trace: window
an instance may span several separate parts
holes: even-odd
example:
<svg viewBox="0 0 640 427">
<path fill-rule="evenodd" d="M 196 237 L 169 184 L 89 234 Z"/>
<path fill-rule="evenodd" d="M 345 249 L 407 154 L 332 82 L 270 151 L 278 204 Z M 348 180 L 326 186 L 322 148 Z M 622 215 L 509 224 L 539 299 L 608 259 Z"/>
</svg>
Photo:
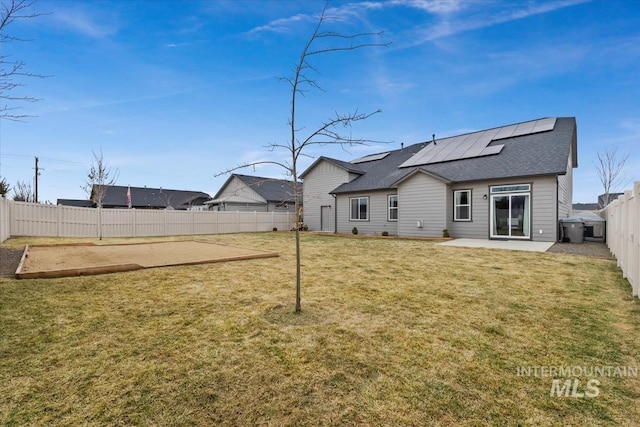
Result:
<svg viewBox="0 0 640 427">
<path fill-rule="evenodd" d="M 524 192 L 528 192 L 532 190 L 530 184 L 522 184 L 520 185 L 498 186 L 494 186 L 490 188 L 491 193 L 503 193 Z"/>
<path fill-rule="evenodd" d="M 388 198 L 388 221 L 397 221 L 398 219 L 398 196 L 396 195 L 389 195 Z"/>
<path fill-rule="evenodd" d="M 350 198 L 350 220 L 355 221 L 363 221 L 368 220 L 368 207 L 369 197 L 360 197 L 358 198 Z"/>
<path fill-rule="evenodd" d="M 471 221 L 471 190 L 458 190 L 454 192 L 454 221 Z"/>
</svg>

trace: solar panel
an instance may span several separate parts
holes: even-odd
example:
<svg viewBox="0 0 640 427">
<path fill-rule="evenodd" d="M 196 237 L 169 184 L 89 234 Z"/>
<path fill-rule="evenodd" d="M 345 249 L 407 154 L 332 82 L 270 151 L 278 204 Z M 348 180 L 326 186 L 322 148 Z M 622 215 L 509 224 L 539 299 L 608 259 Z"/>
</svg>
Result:
<svg viewBox="0 0 640 427">
<path fill-rule="evenodd" d="M 536 121 L 536 123 L 531 133 L 535 133 L 552 130 L 555 126 L 556 120 L 557 119 L 553 117 L 551 118 L 547 118 Z"/>
<path fill-rule="evenodd" d="M 361 163 L 378 160 L 385 158 L 389 153 L 390 152 L 386 152 L 384 153 L 374 154 L 365 156 L 354 160 L 349 163 Z"/>
<path fill-rule="evenodd" d="M 492 155 L 500 153 L 504 145 L 488 145 L 493 141 L 552 130 L 555 126 L 556 118 L 546 118 L 487 130 L 446 138 L 428 144 L 399 167 L 408 167 L 483 156 Z"/>
</svg>

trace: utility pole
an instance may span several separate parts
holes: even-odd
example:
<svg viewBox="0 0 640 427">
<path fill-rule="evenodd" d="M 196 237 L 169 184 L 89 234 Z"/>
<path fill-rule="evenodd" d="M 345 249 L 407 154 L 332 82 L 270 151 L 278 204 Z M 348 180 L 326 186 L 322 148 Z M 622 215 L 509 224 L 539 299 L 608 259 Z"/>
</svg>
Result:
<svg viewBox="0 0 640 427">
<path fill-rule="evenodd" d="M 38 181 L 39 171 L 38 162 L 39 160 L 37 156 L 35 158 L 35 183 L 34 202 L 37 203 L 38 203 Z"/>
</svg>

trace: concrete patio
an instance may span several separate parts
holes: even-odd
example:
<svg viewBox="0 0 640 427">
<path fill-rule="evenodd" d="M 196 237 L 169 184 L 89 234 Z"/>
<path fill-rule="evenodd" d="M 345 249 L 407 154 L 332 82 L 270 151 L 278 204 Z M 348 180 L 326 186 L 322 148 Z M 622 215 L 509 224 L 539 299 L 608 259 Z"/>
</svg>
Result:
<svg viewBox="0 0 640 427">
<path fill-rule="evenodd" d="M 546 252 L 550 247 L 554 245 L 554 242 L 541 242 L 525 240 L 497 240 L 460 238 L 440 243 L 438 245 L 449 246 L 498 249 L 509 250 L 534 251 L 537 252 Z"/>
</svg>

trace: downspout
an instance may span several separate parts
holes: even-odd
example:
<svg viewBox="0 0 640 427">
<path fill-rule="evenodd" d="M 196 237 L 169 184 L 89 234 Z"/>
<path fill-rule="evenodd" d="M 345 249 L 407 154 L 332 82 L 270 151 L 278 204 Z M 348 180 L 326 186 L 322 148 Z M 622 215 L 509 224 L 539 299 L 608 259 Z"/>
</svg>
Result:
<svg viewBox="0 0 640 427">
<path fill-rule="evenodd" d="M 556 198 L 555 211 L 556 233 L 556 242 L 561 241 L 563 237 L 562 235 L 563 231 L 559 216 L 559 195 L 560 197 L 559 188 L 559 176 L 561 175 L 556 174 Z M 533 227 L 530 227 L 532 231 L 533 236 Z"/>
<path fill-rule="evenodd" d="M 337 226 L 338 222 L 337 215 L 337 198 L 336 194 L 330 194 L 333 196 L 334 200 L 334 234 L 337 234 Z"/>
</svg>

